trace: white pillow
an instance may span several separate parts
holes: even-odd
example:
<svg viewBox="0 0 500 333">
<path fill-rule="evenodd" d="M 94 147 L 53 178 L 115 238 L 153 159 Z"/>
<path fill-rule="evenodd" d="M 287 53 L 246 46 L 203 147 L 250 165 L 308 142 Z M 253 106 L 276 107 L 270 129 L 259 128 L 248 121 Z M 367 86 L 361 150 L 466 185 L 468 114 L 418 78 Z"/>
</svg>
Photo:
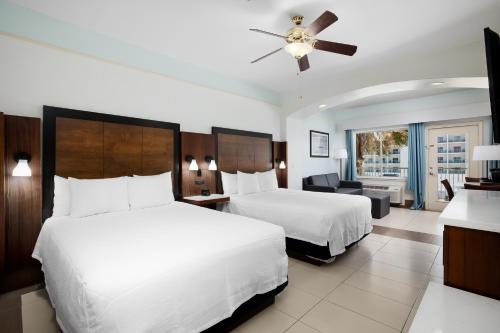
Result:
<svg viewBox="0 0 500 333">
<path fill-rule="evenodd" d="M 256 173 L 253 174 L 245 173 L 238 171 L 237 171 L 238 193 L 240 195 L 260 192 L 260 189 L 258 177 Z"/>
<path fill-rule="evenodd" d="M 224 194 L 226 195 L 237 194 L 238 192 L 238 181 L 237 174 L 226 173 L 226 172 L 221 171 L 221 176 Z"/>
<path fill-rule="evenodd" d="M 127 177 L 100 179 L 77 179 L 69 177 L 69 181 L 71 193 L 71 208 L 70 213 L 71 217 L 81 217 L 104 213 L 129 210 L 127 187 Z"/>
<path fill-rule="evenodd" d="M 147 176 L 138 176 L 134 175 L 134 177 L 128 179 L 128 199 L 131 209 L 138 209 L 165 205 L 171 203 L 175 200 L 172 189 L 172 183 L 171 172 L 167 172 L 159 175 Z"/>
<path fill-rule="evenodd" d="M 262 191 L 273 191 L 277 189 L 278 189 L 278 184 L 277 177 L 276 173 L 274 169 L 264 172 L 257 172 L 258 179 L 261 192 Z"/>
<path fill-rule="evenodd" d="M 54 188 L 53 211 L 52 217 L 66 216 L 70 215 L 71 203 L 71 194 L 69 180 L 65 178 L 55 175 L 54 178 Z"/>
</svg>

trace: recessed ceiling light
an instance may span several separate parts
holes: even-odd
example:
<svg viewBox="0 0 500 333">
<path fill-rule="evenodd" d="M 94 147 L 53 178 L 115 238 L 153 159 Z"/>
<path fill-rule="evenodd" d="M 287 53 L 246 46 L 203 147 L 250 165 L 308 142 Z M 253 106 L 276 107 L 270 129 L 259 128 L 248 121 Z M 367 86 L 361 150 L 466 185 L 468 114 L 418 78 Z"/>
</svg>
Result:
<svg viewBox="0 0 500 333">
<path fill-rule="evenodd" d="M 446 82 L 439 81 L 435 81 L 437 82 L 432 82 L 431 85 L 434 86 L 439 86 L 444 84 Z"/>
<path fill-rule="evenodd" d="M 322 104 L 318 106 L 320 107 L 318 108 L 324 108 L 328 105 Z"/>
</svg>

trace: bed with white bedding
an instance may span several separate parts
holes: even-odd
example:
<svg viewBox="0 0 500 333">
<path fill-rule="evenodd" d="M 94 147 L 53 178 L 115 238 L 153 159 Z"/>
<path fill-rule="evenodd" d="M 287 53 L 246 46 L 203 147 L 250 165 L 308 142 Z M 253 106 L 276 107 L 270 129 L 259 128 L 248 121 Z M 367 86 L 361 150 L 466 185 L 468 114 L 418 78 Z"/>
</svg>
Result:
<svg viewBox="0 0 500 333">
<path fill-rule="evenodd" d="M 231 194 L 230 201 L 224 205 L 224 211 L 269 222 L 283 227 L 288 239 L 298 240 L 319 246 L 327 246 L 331 257 L 335 256 L 344 252 L 346 247 L 358 241 L 372 231 L 371 204 L 370 199 L 365 196 L 330 193 L 312 192 L 288 189 L 275 189 L 268 191 L 263 191 L 246 194 Z"/>
<path fill-rule="evenodd" d="M 40 261 L 45 275 L 46 287 L 56 312 L 57 320 L 64 332 L 200 332 L 231 316 L 234 310 L 255 295 L 271 291 L 286 283 L 288 259 L 285 250 L 284 228 L 260 221 L 210 210 L 178 202 L 158 207 L 102 214 L 79 218 L 67 216 L 49 218 L 44 224 L 34 250 L 33 257 Z"/>
</svg>

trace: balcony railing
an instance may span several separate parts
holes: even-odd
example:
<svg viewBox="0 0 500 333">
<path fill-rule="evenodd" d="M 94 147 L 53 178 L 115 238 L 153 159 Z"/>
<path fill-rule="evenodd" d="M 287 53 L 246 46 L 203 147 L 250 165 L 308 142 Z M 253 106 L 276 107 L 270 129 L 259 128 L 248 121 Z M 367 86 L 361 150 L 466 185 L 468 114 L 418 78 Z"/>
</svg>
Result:
<svg viewBox="0 0 500 333">
<path fill-rule="evenodd" d="M 456 143 L 461 142 L 459 143 L 465 142 L 465 137 L 461 136 L 451 136 L 447 138 L 442 137 L 438 137 L 437 142 L 440 143 Z"/>
<path fill-rule="evenodd" d="M 465 148 L 457 149 L 446 149 L 439 147 L 437 152 L 441 154 L 442 153 L 464 153 L 466 152 Z"/>
<path fill-rule="evenodd" d="M 407 178 L 408 172 L 408 167 L 391 167 L 393 166 L 386 167 L 382 167 L 382 170 L 379 166 L 375 167 L 362 167 L 361 170 L 358 170 L 358 176 L 379 177 L 396 177 Z"/>
<path fill-rule="evenodd" d="M 465 159 L 455 160 L 451 160 L 445 161 L 447 160 L 438 159 L 438 163 L 442 164 L 445 163 L 465 163 Z"/>
</svg>

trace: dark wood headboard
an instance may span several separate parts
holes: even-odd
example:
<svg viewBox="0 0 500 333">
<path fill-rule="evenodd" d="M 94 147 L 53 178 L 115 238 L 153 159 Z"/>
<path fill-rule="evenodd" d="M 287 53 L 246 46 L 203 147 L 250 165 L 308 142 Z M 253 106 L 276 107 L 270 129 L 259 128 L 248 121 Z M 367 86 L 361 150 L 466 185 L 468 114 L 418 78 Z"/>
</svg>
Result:
<svg viewBox="0 0 500 333">
<path fill-rule="evenodd" d="M 65 177 L 83 178 L 88 179 L 137 175 L 152 175 L 172 170 L 174 196 L 179 197 L 179 124 L 76 110 L 44 106 L 43 117 L 43 221 L 52 215 L 54 187 L 54 175 Z"/>
<path fill-rule="evenodd" d="M 273 168 L 273 147 L 272 134 L 263 133 L 239 130 L 216 127 L 212 127 L 212 133 L 215 137 L 216 159 L 218 166 L 218 171 L 223 171 L 233 173 L 239 171 L 252 173 L 258 171 L 267 171 Z M 218 185 L 218 191 L 221 192 L 221 185 L 219 180 Z"/>
</svg>

